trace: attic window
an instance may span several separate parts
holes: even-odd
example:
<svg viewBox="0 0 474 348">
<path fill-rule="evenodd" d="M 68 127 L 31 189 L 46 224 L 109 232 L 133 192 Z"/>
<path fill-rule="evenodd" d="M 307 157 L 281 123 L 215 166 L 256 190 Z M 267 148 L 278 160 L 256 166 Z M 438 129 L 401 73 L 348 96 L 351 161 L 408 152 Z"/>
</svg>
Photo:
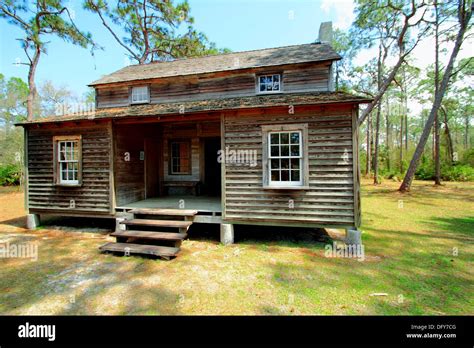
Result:
<svg viewBox="0 0 474 348">
<path fill-rule="evenodd" d="M 135 86 L 137 87 L 132 87 L 131 92 L 131 104 L 149 103 L 149 90 L 148 86 Z"/>
<path fill-rule="evenodd" d="M 258 76 L 258 93 L 271 93 L 280 92 L 281 90 L 281 84 L 282 80 L 281 78 L 281 74 L 273 74 L 271 75 L 262 75 Z"/>
</svg>

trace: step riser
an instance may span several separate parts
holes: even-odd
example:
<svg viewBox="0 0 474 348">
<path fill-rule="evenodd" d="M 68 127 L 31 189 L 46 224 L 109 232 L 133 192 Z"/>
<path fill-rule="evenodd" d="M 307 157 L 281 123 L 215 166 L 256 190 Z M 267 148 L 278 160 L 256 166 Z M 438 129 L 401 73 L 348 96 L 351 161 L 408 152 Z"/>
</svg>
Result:
<svg viewBox="0 0 474 348">
<path fill-rule="evenodd" d="M 149 245 L 136 244 L 120 243 L 108 243 L 102 246 L 98 249 L 103 252 L 107 252 L 121 253 L 125 256 L 136 254 L 158 256 L 169 258 L 170 257 L 174 257 L 178 254 L 179 250 L 178 248 L 168 247 Z"/>
<path fill-rule="evenodd" d="M 175 209 L 140 209 L 136 208 L 138 209 L 132 209 L 129 213 L 140 215 L 147 215 L 168 216 L 187 217 L 191 217 L 197 214 L 197 210 Z"/>
<path fill-rule="evenodd" d="M 113 233 L 110 235 L 119 238 L 131 238 L 151 240 L 170 240 L 172 241 L 185 239 L 187 235 L 184 233 L 173 233 L 161 231 L 152 232 L 146 231 L 132 231 L 126 230 L 128 231 L 121 231 Z"/>
</svg>

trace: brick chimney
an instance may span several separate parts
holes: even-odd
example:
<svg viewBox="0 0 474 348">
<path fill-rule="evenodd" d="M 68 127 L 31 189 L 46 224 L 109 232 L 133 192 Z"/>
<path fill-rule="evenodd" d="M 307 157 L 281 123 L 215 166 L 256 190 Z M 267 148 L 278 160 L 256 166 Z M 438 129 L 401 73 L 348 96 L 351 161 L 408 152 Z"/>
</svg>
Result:
<svg viewBox="0 0 474 348">
<path fill-rule="evenodd" d="M 318 40 L 322 43 L 331 44 L 333 39 L 333 36 L 332 23 L 330 20 L 329 22 L 325 22 L 321 23 L 319 31 L 319 35 Z"/>
</svg>

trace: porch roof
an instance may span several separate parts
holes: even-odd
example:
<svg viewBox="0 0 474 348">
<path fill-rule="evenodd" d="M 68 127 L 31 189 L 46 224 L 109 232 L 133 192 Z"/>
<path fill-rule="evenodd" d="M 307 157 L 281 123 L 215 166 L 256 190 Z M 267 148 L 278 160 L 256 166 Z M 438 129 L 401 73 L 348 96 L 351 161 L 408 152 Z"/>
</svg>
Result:
<svg viewBox="0 0 474 348">
<path fill-rule="evenodd" d="M 89 112 L 74 114 L 53 116 L 27 121 L 16 123 L 16 125 L 22 125 L 46 123 L 54 123 L 70 121 L 126 118 L 131 117 L 144 117 L 171 116 L 194 113 L 267 107 L 272 107 L 327 104 L 342 103 L 351 103 L 358 104 L 371 102 L 370 98 L 358 96 L 343 92 L 322 92 L 316 93 L 312 92 L 310 93 L 274 94 L 227 98 L 168 103 L 155 104 L 135 105 L 120 107 L 104 108 Z"/>
</svg>

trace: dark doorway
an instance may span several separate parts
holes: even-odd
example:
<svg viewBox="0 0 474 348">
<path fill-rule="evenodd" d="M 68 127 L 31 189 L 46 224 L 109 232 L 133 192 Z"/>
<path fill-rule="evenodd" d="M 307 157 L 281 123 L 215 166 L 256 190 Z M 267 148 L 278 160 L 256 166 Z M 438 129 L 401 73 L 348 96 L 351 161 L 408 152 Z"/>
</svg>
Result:
<svg viewBox="0 0 474 348">
<path fill-rule="evenodd" d="M 161 159 L 161 151 L 160 143 L 158 139 L 154 139 L 146 138 L 144 142 L 144 146 L 145 176 L 145 198 L 150 198 L 159 196 L 161 191 L 160 187 Z"/>
<path fill-rule="evenodd" d="M 221 141 L 219 137 L 214 138 L 205 138 L 204 141 L 204 183 L 204 193 L 213 196 L 219 196 L 221 193 L 221 163 L 218 162 L 218 152 L 221 146 Z"/>
</svg>

